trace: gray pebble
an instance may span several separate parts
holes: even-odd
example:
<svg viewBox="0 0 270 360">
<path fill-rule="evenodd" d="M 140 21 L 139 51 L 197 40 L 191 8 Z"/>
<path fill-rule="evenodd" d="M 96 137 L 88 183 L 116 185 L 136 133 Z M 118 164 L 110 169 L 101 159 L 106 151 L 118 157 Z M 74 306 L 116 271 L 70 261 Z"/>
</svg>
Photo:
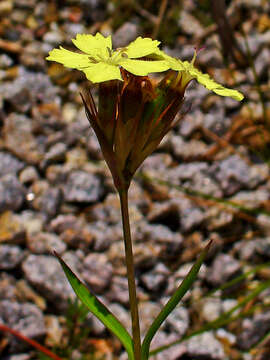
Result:
<svg viewBox="0 0 270 360">
<path fill-rule="evenodd" d="M 214 286 L 219 286 L 230 280 L 234 277 L 240 275 L 241 271 L 241 267 L 240 263 L 231 256 L 227 254 L 219 254 L 215 259 L 211 267 L 208 269 L 207 274 L 207 281 L 213 285 Z"/>
<path fill-rule="evenodd" d="M 34 288 L 38 289 L 41 294 L 48 300 L 53 303 L 55 307 L 62 310 L 66 308 L 67 304 L 67 299 L 76 297 L 68 281 L 65 276 L 63 271 L 58 261 L 55 257 L 44 255 L 30 255 L 23 261 L 22 267 L 24 274 L 25 278 L 31 283 Z M 76 272 L 76 269 L 72 269 Z"/>
<path fill-rule="evenodd" d="M 82 271 L 82 277 L 89 286 L 91 290 L 97 293 L 103 293 L 105 289 L 109 286 L 112 278 L 113 270 L 112 266 L 109 262 L 107 256 L 104 254 L 91 253 L 83 260 Z"/>
<path fill-rule="evenodd" d="M 270 329 L 270 313 L 266 311 L 266 313 L 257 314 L 252 318 L 247 318 L 243 320 L 241 333 L 238 335 L 237 340 L 238 345 L 241 349 L 246 350 L 247 350 L 258 342 Z"/>
<path fill-rule="evenodd" d="M 243 188 L 253 188 L 261 182 L 267 179 L 263 173 L 262 175 L 261 167 L 256 166 L 250 167 L 248 165 L 242 158 L 237 155 L 233 155 L 221 161 L 216 163 L 209 169 L 209 173 L 218 181 L 222 189 L 227 196 L 232 195 Z"/>
<path fill-rule="evenodd" d="M 130 22 L 125 22 L 122 26 L 118 28 L 113 37 L 113 46 L 116 48 L 125 46 L 132 41 L 134 41 L 137 37 L 139 33 L 139 28 L 137 24 Z"/>
<path fill-rule="evenodd" d="M 20 172 L 19 179 L 22 184 L 27 184 L 32 183 L 37 180 L 39 179 L 39 175 L 35 167 L 31 166 L 29 166 L 25 168 Z"/>
<path fill-rule="evenodd" d="M 202 311 L 202 315 L 207 322 L 210 322 L 215 320 L 221 315 L 222 309 L 222 303 L 220 299 L 221 298 L 216 298 L 212 297 L 214 298 L 207 298 L 203 300 Z"/>
<path fill-rule="evenodd" d="M 193 358 L 206 358 L 210 360 L 229 360 L 225 355 L 224 350 L 221 344 L 214 336 L 213 332 L 206 332 L 204 333 L 193 337 L 187 341 L 187 355 Z"/>
<path fill-rule="evenodd" d="M 139 303 L 139 314 L 141 321 L 141 330 L 142 334 L 145 334 L 147 330 L 148 330 L 152 323 L 159 313 L 161 309 L 161 305 L 155 302 L 148 301 L 144 301 Z"/>
<path fill-rule="evenodd" d="M 0 275 L 0 290 L 1 288 L 0 296 L 0 300 L 9 300 L 11 301 L 15 299 L 17 294 L 16 293 L 16 279 L 12 276 L 10 275 L 5 272 L 1 272 Z"/>
<path fill-rule="evenodd" d="M 98 202 L 103 194 L 104 190 L 98 177 L 97 177 L 92 174 L 82 171 L 73 171 L 68 177 L 66 183 L 63 187 L 64 197 L 67 202 L 84 203 L 91 203 Z"/>
<path fill-rule="evenodd" d="M 154 356 L 153 357 L 154 360 L 176 360 L 181 359 L 181 357 L 185 356 L 187 350 L 185 344 L 181 343 L 170 347 Z M 151 344 L 151 349 L 155 349 L 165 345 L 168 345 L 178 340 L 179 340 L 179 335 L 175 333 L 173 333 L 169 334 L 162 330 L 160 330 L 157 335 L 153 339 L 152 343 Z"/>
<path fill-rule="evenodd" d="M 147 289 L 151 295 L 152 296 L 156 295 L 160 296 L 165 290 L 167 286 L 167 280 L 169 273 L 168 269 L 163 265 L 159 264 L 157 266 L 150 271 L 144 274 L 140 277 L 141 285 Z"/>
<path fill-rule="evenodd" d="M 32 205 L 35 209 L 46 215 L 50 218 L 55 216 L 58 212 L 59 211 L 62 200 L 62 193 L 60 189 L 52 187 L 48 187 L 48 188 L 43 189 L 42 188 L 40 193 L 35 194 L 34 192 L 29 194 L 33 194 Z"/>
<path fill-rule="evenodd" d="M 187 309 L 181 304 L 179 304 L 166 319 L 163 326 L 164 327 L 170 330 L 168 331 L 174 333 L 178 334 L 179 338 L 179 339 L 183 337 L 188 329 L 189 327 L 189 314 Z"/>
<path fill-rule="evenodd" d="M 36 233 L 28 234 L 27 241 L 27 245 L 31 252 L 35 254 L 50 254 L 54 251 L 61 255 L 61 254 L 65 252 L 67 247 L 65 243 L 61 240 L 59 236 L 55 234 L 47 232 L 40 232 Z"/>
<path fill-rule="evenodd" d="M 253 209 L 259 208 L 260 206 L 268 201 L 269 197 L 269 190 L 265 188 L 259 188 L 259 189 L 251 191 L 240 191 L 229 200 L 231 200 L 236 203 L 240 205 L 243 204 L 246 208 Z"/>
<path fill-rule="evenodd" d="M 5 324 L 16 330 L 20 332 L 24 335 L 32 339 L 39 339 L 45 336 L 46 332 L 44 320 L 42 313 L 37 307 L 38 306 L 28 303 L 23 303 L 11 302 L 7 300 L 0 301 L 0 318 L 2 318 Z M 19 340 L 15 337 L 10 337 L 10 342 L 11 352 L 16 352 L 26 347 L 26 343 Z"/>
<path fill-rule="evenodd" d="M 267 238 L 253 239 L 253 242 L 255 246 L 256 252 L 262 256 L 268 258 L 270 258 L 270 237 L 265 237 Z"/>
<path fill-rule="evenodd" d="M 8 270 L 16 268 L 21 262 L 23 260 L 24 256 L 24 252 L 21 248 L 17 246 L 5 245 L 0 245 L 0 270 Z"/>
<path fill-rule="evenodd" d="M 52 85 L 52 83 L 48 75 L 40 72 L 33 72 L 27 71 L 21 67 L 19 69 L 19 76 L 12 82 L 4 82 L 0 84 L 0 98 L 7 99 L 12 102 L 14 106 L 18 105 L 17 99 L 19 101 L 18 94 L 24 94 L 25 98 L 21 98 L 20 102 L 20 106 L 24 107 L 25 106 L 29 109 L 32 102 L 35 102 L 39 100 L 45 103 L 50 103 L 55 102 L 58 89 Z"/>
<path fill-rule="evenodd" d="M 21 184 L 16 176 L 12 174 L 8 174 L 3 176 L 0 178 L 0 212 L 7 210 L 15 210 L 15 211 L 20 209 L 25 199 L 25 189 Z"/>
<path fill-rule="evenodd" d="M 58 45 L 58 44 L 63 42 L 63 36 L 60 31 L 54 30 L 56 31 L 50 31 L 46 33 L 43 37 L 43 41 L 53 45 Z"/>
<path fill-rule="evenodd" d="M 112 279 L 110 289 L 106 295 L 107 299 L 111 301 L 112 302 L 120 303 L 122 305 L 126 306 L 129 304 L 129 300 L 128 283 L 126 277 L 114 276 Z"/>
<path fill-rule="evenodd" d="M 66 152 L 67 150 L 67 146 L 63 143 L 55 143 L 57 144 L 53 145 L 45 155 L 43 161 L 41 165 L 43 169 L 49 165 L 53 163 L 64 161 Z"/>
<path fill-rule="evenodd" d="M 150 225 L 146 223 L 142 222 L 138 227 L 135 236 L 138 242 L 146 243 L 150 243 L 154 246 L 160 245 L 159 256 L 165 259 L 172 258 L 176 257 L 181 251 L 183 247 L 183 237 L 179 232 L 175 233 L 167 226 L 159 224 L 152 224 Z M 166 214 L 163 219 L 162 220 L 162 215 L 160 212 L 160 216 L 154 217 L 154 212 L 152 217 L 149 213 L 149 218 L 152 218 L 152 221 L 157 222 L 162 222 L 166 218 Z"/>
<path fill-rule="evenodd" d="M 11 113 L 5 120 L 3 129 L 4 141 L 5 147 L 17 156 L 18 158 L 31 164 L 38 164 L 43 158 L 45 149 L 38 142 L 38 137 L 34 136 L 33 133 L 34 129 L 32 120 L 26 116 L 14 113 Z"/>
<path fill-rule="evenodd" d="M 177 160 L 186 160 L 190 161 L 193 160 L 193 161 L 199 158 L 207 151 L 208 147 L 205 143 L 199 140 L 194 140 L 184 141 L 182 137 L 178 136 L 171 136 L 170 140 L 171 150 L 173 154 Z"/>
<path fill-rule="evenodd" d="M 238 230 L 237 227 L 232 227 L 233 222 L 235 219 L 233 213 L 232 213 L 228 211 L 222 211 L 220 207 L 216 206 L 212 206 L 205 210 L 205 222 L 206 228 L 210 231 L 224 231 L 229 230 L 231 234 Z"/>
<path fill-rule="evenodd" d="M 12 58 L 10 58 L 7 54 L 3 54 L 1 55 L 0 56 L 0 68 L 3 69 L 10 68 L 8 67 L 12 66 L 13 62 Z"/>
<path fill-rule="evenodd" d="M 24 167 L 24 163 L 21 161 L 20 161 L 12 155 L 8 153 L 4 152 L 0 152 L 0 165 L 1 163 L 0 172 L 0 177 L 7 174 L 16 174 Z"/>
</svg>

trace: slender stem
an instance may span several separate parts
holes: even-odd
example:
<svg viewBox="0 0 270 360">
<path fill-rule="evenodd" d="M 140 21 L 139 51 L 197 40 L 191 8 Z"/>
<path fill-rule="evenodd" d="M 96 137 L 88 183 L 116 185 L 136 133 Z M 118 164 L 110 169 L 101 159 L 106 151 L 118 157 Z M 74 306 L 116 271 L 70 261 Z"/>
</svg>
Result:
<svg viewBox="0 0 270 360">
<path fill-rule="evenodd" d="M 119 194 L 120 198 L 122 219 L 124 237 L 125 249 L 125 254 L 127 270 L 128 285 L 129 291 L 129 298 L 131 315 L 132 325 L 132 332 L 134 351 L 134 356 L 135 360 L 141 360 L 141 346 L 140 331 L 138 310 L 138 306 L 136 292 L 135 276 L 134 267 L 132 247 L 129 218 L 128 207 L 128 188 L 123 190 L 119 190 Z"/>
<path fill-rule="evenodd" d="M 226 4 L 225 0 L 211 0 L 210 4 L 211 4 L 210 8 L 212 13 L 212 16 L 217 25 L 217 28 L 221 42 L 222 46 L 223 53 L 225 58 L 231 57 L 236 64 L 241 67 L 245 67 L 248 65 L 246 57 L 236 40 L 236 38 L 231 25 L 228 17 L 226 13 Z"/>
<path fill-rule="evenodd" d="M 168 0 L 162 0 L 161 6 L 160 7 L 158 16 L 155 27 L 154 28 L 153 35 L 152 33 L 152 38 L 154 38 L 154 39 L 158 37 L 158 34 L 160 29 L 160 25 L 164 16 L 168 3 Z"/>
</svg>

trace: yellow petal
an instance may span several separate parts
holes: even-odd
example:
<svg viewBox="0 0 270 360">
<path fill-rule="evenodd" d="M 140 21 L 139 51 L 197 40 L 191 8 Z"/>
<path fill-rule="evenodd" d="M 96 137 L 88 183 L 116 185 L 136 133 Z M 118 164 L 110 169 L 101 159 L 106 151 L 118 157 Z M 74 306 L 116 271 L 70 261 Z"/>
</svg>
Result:
<svg viewBox="0 0 270 360">
<path fill-rule="evenodd" d="M 160 42 L 156 40 L 152 40 L 151 38 L 146 38 L 138 37 L 137 39 L 132 42 L 126 47 L 125 52 L 128 56 L 130 58 L 138 58 L 146 56 L 151 54 L 154 53 L 159 50 L 157 46 L 161 43 Z"/>
<path fill-rule="evenodd" d="M 88 55 L 81 54 L 70 51 L 65 49 L 60 46 L 60 49 L 53 49 L 53 50 L 49 52 L 49 56 L 45 58 L 48 60 L 57 62 L 62 64 L 67 67 L 79 69 L 84 67 L 89 66 L 90 61 Z"/>
<path fill-rule="evenodd" d="M 168 55 L 163 51 L 161 50 L 159 50 L 155 53 L 158 55 L 162 58 L 168 62 L 168 64 L 169 68 L 176 71 L 180 71 L 185 70 L 185 68 L 184 63 L 180 60 Z"/>
<path fill-rule="evenodd" d="M 185 73 L 185 78 L 187 82 L 194 78 L 201 84 L 207 88 L 207 89 L 212 91 L 221 96 L 226 96 L 231 97 L 237 101 L 241 101 L 244 97 L 241 93 L 236 90 L 226 88 L 214 81 L 208 74 L 204 74 L 194 66 L 192 61 L 191 63 L 187 61 L 182 62 L 181 60 L 174 58 L 168 55 L 161 51 L 160 50 L 160 54 L 168 61 L 169 66 L 172 70 L 179 71 Z"/>
<path fill-rule="evenodd" d="M 103 57 L 108 57 L 108 49 L 112 50 L 112 43 L 111 36 L 105 37 L 99 33 L 98 32 L 95 36 L 88 34 L 78 34 L 76 35 L 76 39 L 72 39 L 72 41 L 77 48 L 86 53 L 92 56 L 96 56 L 98 54 L 102 56 Z"/>
<path fill-rule="evenodd" d="M 166 60 L 162 61 L 164 60 L 158 61 L 151 61 L 141 60 L 125 59 L 127 60 L 123 60 L 119 61 L 119 65 L 120 65 L 125 69 L 135 75 L 141 76 L 145 76 L 153 72 L 160 72 L 168 70 L 169 66 Z"/>
<path fill-rule="evenodd" d="M 194 67 L 192 66 L 189 71 L 189 72 L 192 77 L 196 78 L 198 82 L 204 86 L 209 90 L 210 90 L 221 96 L 226 96 L 231 97 L 237 101 L 241 101 L 244 97 L 239 91 L 227 88 L 216 82 L 207 74 L 204 74 L 200 71 Z"/>
<path fill-rule="evenodd" d="M 243 100 L 244 96 L 242 93 L 236 90 L 232 89 L 230 89 L 220 86 L 220 88 L 213 89 L 213 91 L 217 94 L 221 96 L 227 96 L 233 98 L 235 100 L 239 101 Z"/>
<path fill-rule="evenodd" d="M 119 67 L 117 66 L 105 63 L 98 63 L 96 64 L 92 64 L 92 66 L 88 68 L 84 69 L 82 69 L 86 76 L 88 80 L 92 81 L 93 83 L 97 83 L 105 81 L 119 79 L 117 80 L 122 80 L 122 79 Z"/>
</svg>

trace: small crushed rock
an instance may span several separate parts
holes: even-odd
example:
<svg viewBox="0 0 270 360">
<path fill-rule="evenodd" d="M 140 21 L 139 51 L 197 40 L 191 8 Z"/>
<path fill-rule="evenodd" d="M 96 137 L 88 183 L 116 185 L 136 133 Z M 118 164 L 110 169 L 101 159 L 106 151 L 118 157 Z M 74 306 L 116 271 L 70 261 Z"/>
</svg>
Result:
<svg viewBox="0 0 270 360">
<path fill-rule="evenodd" d="M 61 309 L 65 309 L 67 305 L 67 300 L 76 297 L 70 285 L 65 276 L 57 259 L 54 257 L 47 255 L 29 255 L 23 262 L 22 267 L 23 272 L 24 270 L 24 275 L 27 280 L 36 289 L 49 301 L 56 307 Z"/>
<path fill-rule="evenodd" d="M 11 302 L 7 300 L 2 300 L 4 301 L 0 301 L 0 317 L 6 325 L 20 332 L 31 339 L 34 339 L 38 340 L 45 336 L 46 332 L 43 315 L 41 311 L 34 305 L 30 303 L 25 303 Z M 13 352 L 19 351 L 27 347 L 26 343 L 21 341 L 15 337 L 10 337 L 10 346 Z"/>
<path fill-rule="evenodd" d="M 264 124 L 263 109 L 250 67 L 241 70 L 229 56 L 225 67 L 220 39 L 206 2 L 181 2 L 181 7 L 169 1 L 160 25 L 157 5 L 152 1 L 146 2 L 146 8 L 102 0 L 71 0 L 60 6 L 61 2 L 38 0 L 0 0 L 0 54 L 0 320 L 41 343 L 57 338 L 66 331 L 63 320 L 69 303 L 75 296 L 52 250 L 57 251 L 72 269 L 102 300 L 130 331 L 129 301 L 119 200 L 94 132 L 90 129 L 79 94 L 87 84 L 84 74 L 44 60 L 50 50 L 61 45 L 68 49 L 74 49 L 71 40 L 78 33 L 112 35 L 114 48 L 124 46 L 138 36 L 153 36 L 162 40 L 162 48 L 175 57 L 190 61 L 194 54 L 193 44 L 204 44 L 207 50 L 199 52 L 194 65 L 223 85 L 245 92 L 246 98 L 243 103 L 219 96 L 192 81 L 188 86 L 182 111 L 187 113 L 161 143 L 158 150 L 147 159 L 137 173 L 129 192 L 130 216 L 136 278 L 143 334 L 147 331 L 153 320 L 192 267 L 205 245 L 212 239 L 213 244 L 193 286 L 165 322 L 152 344 L 152 349 L 178 340 L 209 321 L 213 321 L 237 305 L 238 301 L 261 282 L 269 278 L 269 268 L 263 268 L 240 283 L 209 297 L 204 296 L 214 289 L 270 259 L 269 180 L 269 149 L 258 131 Z M 213 332 L 207 332 L 169 348 L 152 358 L 158 360 L 225 360 L 233 358 L 249 360 L 247 351 L 270 331 L 269 315 L 265 308 L 268 304 L 269 290 L 255 298 L 256 313 Z M 225 2 L 236 41 L 244 52 L 248 43 L 265 103 L 267 117 L 270 98 L 267 89 L 269 78 L 270 3 L 262 0 L 237 0 Z M 5 336 L 0 348 L 2 360 L 34 360 L 37 356 L 34 351 L 13 337 Z M 92 344 L 110 344 L 109 334 L 96 318 L 89 316 L 83 326 L 89 327 Z M 264 360 L 269 358 L 263 347 L 268 346 L 267 339 L 259 346 L 254 360 Z M 71 353 L 72 360 L 85 356 L 80 349 Z M 237 29 L 241 26 L 245 29 L 245 40 Z M 127 358 L 119 349 L 118 357 L 122 360 Z M 91 86 L 95 101 L 98 92 Z M 124 15 L 119 21 L 115 14 Z M 160 73 L 153 81 L 159 81 Z"/>
</svg>

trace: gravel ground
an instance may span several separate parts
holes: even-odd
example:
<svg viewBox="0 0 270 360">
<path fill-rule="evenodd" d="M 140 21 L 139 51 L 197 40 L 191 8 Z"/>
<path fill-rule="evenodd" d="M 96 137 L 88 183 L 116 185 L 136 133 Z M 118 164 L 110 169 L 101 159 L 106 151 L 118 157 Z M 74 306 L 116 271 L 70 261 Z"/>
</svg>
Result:
<svg viewBox="0 0 270 360">
<path fill-rule="evenodd" d="M 108 171 L 102 158 L 97 141 L 86 119 L 78 91 L 86 82 L 82 74 L 45 61 L 48 51 L 60 44 L 69 47 L 76 33 L 94 33 L 100 30 L 105 36 L 112 33 L 115 46 L 122 46 L 139 36 L 151 36 L 151 15 L 138 5 L 117 13 L 117 2 L 101 0 L 90 1 L 1 0 L 0 5 L 0 289 L 0 322 L 50 347 L 60 348 L 66 339 L 64 315 L 74 294 L 51 250 L 56 250 L 89 287 L 102 298 L 129 329 L 127 281 L 125 275 L 123 244 L 119 203 Z M 166 16 L 173 21 L 171 29 L 160 28 L 160 37 L 167 51 L 183 60 L 192 58 L 194 45 L 201 44 L 207 48 L 199 54 L 197 64 L 223 84 L 243 92 L 247 99 L 242 103 L 213 95 L 199 85 L 191 84 L 186 95 L 187 106 L 193 104 L 184 119 L 165 139 L 157 151 L 145 161 L 130 189 L 130 211 L 142 329 L 143 334 L 158 312 L 188 271 L 205 244 L 212 238 L 213 246 L 197 280 L 180 305 L 167 319 L 153 344 L 153 348 L 175 341 L 233 308 L 243 297 L 270 277 L 267 267 L 238 284 L 206 297 L 211 290 L 258 265 L 270 261 L 269 166 L 258 154 L 267 155 L 267 133 L 257 134 L 253 124 L 263 124 L 262 108 L 251 67 L 241 69 L 232 62 L 225 68 L 215 24 L 206 25 L 197 1 L 184 1 L 181 7 L 173 0 L 168 6 Z M 231 360 L 269 359 L 269 338 L 265 337 L 270 331 L 270 293 L 267 289 L 245 305 L 243 316 L 234 322 L 214 330 L 209 330 L 159 354 L 154 359 L 183 360 Z M 235 0 L 229 2 L 228 11 L 238 43 L 245 49 L 245 42 L 239 31 L 242 22 L 267 109 L 269 104 L 270 4 L 265 0 Z M 0 357 L 4 360 L 34 360 L 39 358 L 29 346 L 13 337 L 0 334 Z M 89 315 L 87 322 L 90 340 L 99 354 L 105 354 L 105 359 L 112 359 L 110 337 L 98 321 Z M 223 198 L 249 208 L 249 212 L 216 202 L 213 197 Z M 116 359 L 126 359 L 119 346 L 115 343 Z M 81 359 L 82 348 L 72 354 L 71 359 Z M 168 40 L 174 24 L 176 36 Z"/>
</svg>

